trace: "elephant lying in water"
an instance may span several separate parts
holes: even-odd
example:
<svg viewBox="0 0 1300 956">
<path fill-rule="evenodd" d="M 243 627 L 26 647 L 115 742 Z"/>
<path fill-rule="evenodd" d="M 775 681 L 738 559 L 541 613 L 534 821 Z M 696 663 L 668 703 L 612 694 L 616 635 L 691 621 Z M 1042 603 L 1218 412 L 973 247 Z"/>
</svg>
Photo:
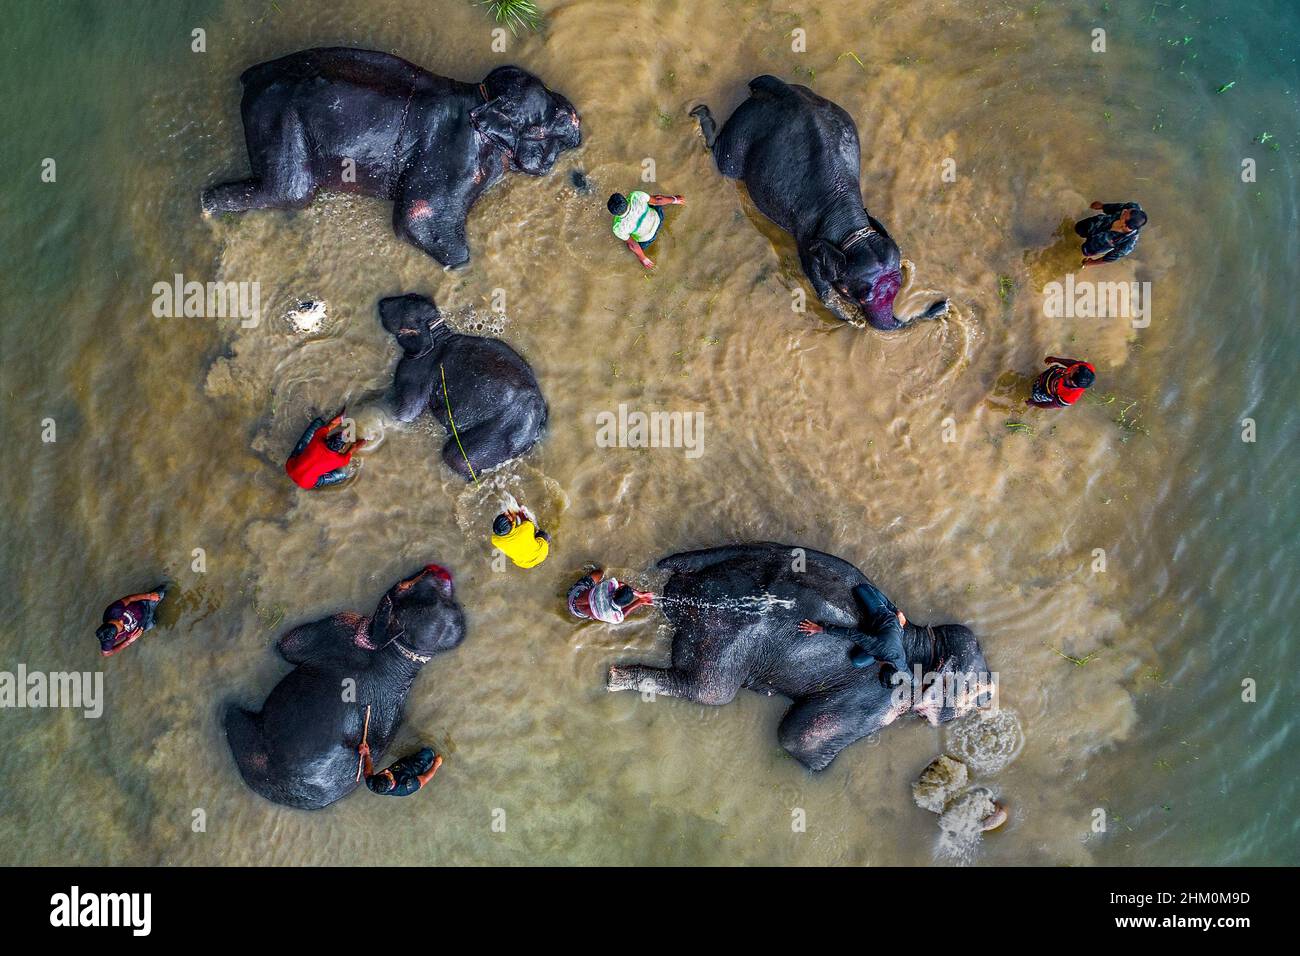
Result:
<svg viewBox="0 0 1300 956">
<path fill-rule="evenodd" d="M 736 110 L 719 131 L 707 105 L 697 106 L 691 114 L 698 117 L 705 140 L 722 175 L 743 180 L 757 208 L 796 239 L 802 267 L 820 300 L 838 319 L 858 325 L 863 320 L 843 309 L 835 300 L 835 291 L 851 302 L 874 328 L 888 332 L 906 324 L 893 313 L 894 300 L 901 285 L 900 250 L 886 230 L 863 206 L 860 184 L 860 149 L 857 128 L 846 110 L 805 88 L 765 74 L 750 81 L 751 95 Z M 917 318 L 933 318 L 947 313 L 948 301 L 935 302 Z"/>
<path fill-rule="evenodd" d="M 832 555 L 788 545 L 765 543 L 716 548 L 671 555 L 657 564 L 672 573 L 656 602 L 674 628 L 671 666 L 664 669 L 624 663 L 610 668 L 606 685 L 610 691 L 641 690 L 718 706 L 730 702 L 741 688 L 784 695 L 794 701 L 778 728 L 781 747 L 814 772 L 826 768 L 844 748 L 890 724 L 909 709 L 939 724 L 974 708 L 978 694 L 988 690 L 988 666 L 973 632 L 961 625 L 919 626 L 910 622 L 903 628 L 903 644 L 910 668 L 919 665 L 923 674 L 970 675 L 979 680 L 973 692 L 915 704 L 906 689 L 899 693 L 881 681 L 881 663 L 858 669 L 849 661 L 850 641 L 824 632 L 806 635 L 796 630 L 801 619 L 855 627 L 858 613 L 851 589 L 868 580 L 857 568 Z"/>
<path fill-rule="evenodd" d="M 304 208 L 321 188 L 355 192 L 394 201 L 393 221 L 395 232 L 449 268 L 470 259 L 464 224 L 474 202 L 511 169 L 537 176 L 550 172 L 560 152 L 580 145 L 580 120 L 572 104 L 529 73 L 515 66 L 499 66 L 477 85 L 440 77 L 390 54 L 350 48 L 321 48 L 299 52 L 249 68 L 239 77 L 244 87 L 241 112 L 253 177 L 208 188 L 201 197 L 205 214 L 268 208 Z"/>
<path fill-rule="evenodd" d="M 402 722 L 404 703 L 415 677 L 432 656 L 458 646 L 465 637 L 465 618 L 453 595 L 451 574 L 437 565 L 429 565 L 394 586 L 384 595 L 371 618 L 348 611 L 292 629 L 281 638 L 276 649 L 295 668 L 277 683 L 258 713 L 232 705 L 225 714 L 225 731 L 233 754 L 247 786 L 269 800 L 299 809 L 320 809 L 349 794 L 358 784 L 359 754 L 367 706 L 371 712 L 365 736 L 377 763 Z M 355 694 L 345 701 L 346 680 L 355 681 Z"/>
<path fill-rule="evenodd" d="M 382 299 L 378 308 L 383 326 L 396 337 L 403 352 L 395 374 L 395 417 L 402 422 L 412 422 L 428 409 L 449 433 L 442 450 L 443 461 L 466 480 L 528 451 L 545 432 L 549 410 L 530 365 L 508 345 L 496 339 L 458 333 L 446 325 L 434 302 L 423 296 L 411 294 Z"/>
</svg>

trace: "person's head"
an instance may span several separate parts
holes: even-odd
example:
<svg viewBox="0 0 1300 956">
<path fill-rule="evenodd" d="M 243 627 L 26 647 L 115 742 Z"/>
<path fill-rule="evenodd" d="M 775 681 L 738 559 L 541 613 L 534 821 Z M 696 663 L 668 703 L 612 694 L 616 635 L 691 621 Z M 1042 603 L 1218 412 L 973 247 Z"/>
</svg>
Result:
<svg viewBox="0 0 1300 956">
<path fill-rule="evenodd" d="M 342 453 L 346 448 L 348 443 L 342 430 L 338 430 L 327 435 L 324 441 L 327 447 L 336 453 Z"/>
<path fill-rule="evenodd" d="M 102 646 L 112 641 L 117 636 L 118 630 L 116 625 L 112 623 L 105 623 L 98 627 L 96 631 L 96 636 Z"/>
<path fill-rule="evenodd" d="M 633 588 L 627 584 L 623 584 L 616 589 L 613 595 L 613 603 L 617 608 L 624 609 L 631 605 L 635 599 L 635 592 Z"/>
<path fill-rule="evenodd" d="M 626 197 L 619 193 L 614 193 L 609 198 L 607 202 L 607 208 L 610 213 L 615 216 L 623 215 L 629 209 L 629 203 Z"/>
<path fill-rule="evenodd" d="M 1080 365 L 1071 369 L 1067 374 L 1067 383 L 1073 387 L 1086 389 L 1092 385 L 1095 380 L 1095 375 L 1093 371 L 1085 366 Z"/>
<path fill-rule="evenodd" d="M 1136 231 L 1146 224 L 1147 220 L 1147 214 L 1139 208 L 1130 208 L 1123 211 L 1117 222 L 1126 232 L 1131 231 Z"/>
<path fill-rule="evenodd" d="M 498 514 L 494 520 L 492 528 L 495 535 L 499 536 L 503 536 L 509 533 L 514 525 L 506 514 Z"/>
</svg>

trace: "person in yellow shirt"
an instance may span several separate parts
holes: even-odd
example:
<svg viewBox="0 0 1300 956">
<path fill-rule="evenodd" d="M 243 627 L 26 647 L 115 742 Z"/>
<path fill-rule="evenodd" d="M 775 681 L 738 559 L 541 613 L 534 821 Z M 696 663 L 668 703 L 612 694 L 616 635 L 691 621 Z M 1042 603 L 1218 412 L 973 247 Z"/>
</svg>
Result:
<svg viewBox="0 0 1300 956">
<path fill-rule="evenodd" d="M 524 506 L 509 507 L 495 518 L 492 529 L 491 544 L 504 553 L 518 568 L 531 568 L 541 564 L 549 554 L 549 533 L 537 527 L 535 518 Z"/>
</svg>

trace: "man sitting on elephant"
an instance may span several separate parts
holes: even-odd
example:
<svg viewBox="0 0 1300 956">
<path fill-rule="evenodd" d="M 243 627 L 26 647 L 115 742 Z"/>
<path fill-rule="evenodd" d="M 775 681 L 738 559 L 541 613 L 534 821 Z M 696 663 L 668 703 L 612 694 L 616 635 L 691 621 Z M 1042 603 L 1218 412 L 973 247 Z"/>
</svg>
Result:
<svg viewBox="0 0 1300 956">
<path fill-rule="evenodd" d="M 810 635 L 824 632 L 833 637 L 843 638 L 853 642 L 848 655 L 855 668 L 867 667 L 879 661 L 891 667 L 901 681 L 911 683 L 903 641 L 903 629 L 907 623 L 905 615 L 882 592 L 869 582 L 856 585 L 852 592 L 863 613 L 858 627 L 848 627 L 821 623 L 806 619 L 800 622 L 798 629 L 802 634 Z M 881 668 L 881 681 L 894 680 Z"/>
</svg>

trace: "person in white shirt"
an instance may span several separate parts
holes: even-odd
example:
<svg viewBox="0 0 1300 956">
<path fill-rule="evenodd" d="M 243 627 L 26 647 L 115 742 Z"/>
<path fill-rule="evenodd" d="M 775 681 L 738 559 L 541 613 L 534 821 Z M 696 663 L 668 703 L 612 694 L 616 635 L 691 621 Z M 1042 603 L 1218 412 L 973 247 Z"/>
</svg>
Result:
<svg viewBox="0 0 1300 956">
<path fill-rule="evenodd" d="M 623 240 L 645 268 L 652 268 L 655 264 L 645 255 L 644 248 L 654 241 L 664 218 L 662 207 L 668 205 L 685 205 L 684 196 L 651 195 L 637 189 L 626 196 L 616 192 L 609 197 L 607 208 L 614 217 L 612 228 L 616 237 Z"/>
<path fill-rule="evenodd" d="M 600 621 L 613 624 L 623 623 L 624 617 L 637 609 L 654 603 L 653 593 L 641 591 L 620 582 L 612 576 L 606 577 L 602 569 L 589 566 L 588 573 L 570 588 L 567 598 L 569 610 L 575 617 Z"/>
</svg>

